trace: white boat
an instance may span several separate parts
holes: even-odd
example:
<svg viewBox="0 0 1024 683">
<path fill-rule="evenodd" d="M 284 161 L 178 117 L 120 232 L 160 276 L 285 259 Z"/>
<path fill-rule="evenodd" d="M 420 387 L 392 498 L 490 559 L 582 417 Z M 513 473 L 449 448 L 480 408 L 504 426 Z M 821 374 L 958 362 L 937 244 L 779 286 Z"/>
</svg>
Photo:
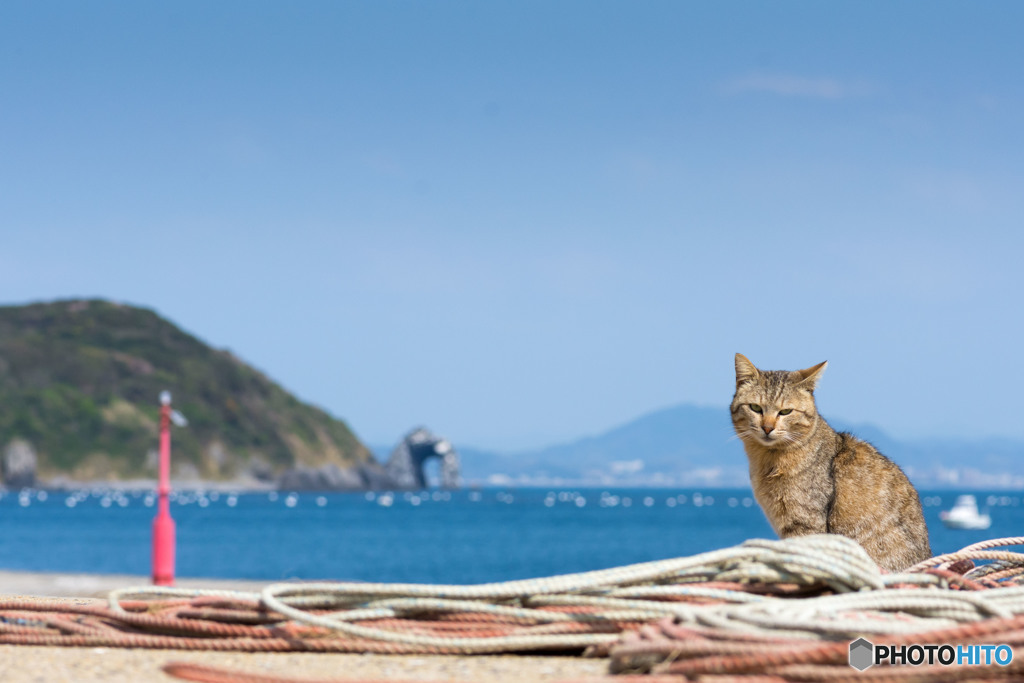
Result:
<svg viewBox="0 0 1024 683">
<path fill-rule="evenodd" d="M 940 518 L 946 527 L 956 529 L 988 529 L 991 524 L 991 518 L 989 514 L 980 514 L 975 497 L 969 494 L 958 496 L 955 505 L 948 511 L 940 511 Z"/>
</svg>

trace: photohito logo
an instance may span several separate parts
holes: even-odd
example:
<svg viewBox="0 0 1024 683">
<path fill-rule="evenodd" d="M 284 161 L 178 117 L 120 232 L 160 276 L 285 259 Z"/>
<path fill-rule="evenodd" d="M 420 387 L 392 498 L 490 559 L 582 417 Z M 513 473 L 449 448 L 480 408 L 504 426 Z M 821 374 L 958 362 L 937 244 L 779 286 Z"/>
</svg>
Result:
<svg viewBox="0 0 1024 683">
<path fill-rule="evenodd" d="M 996 664 L 1002 666 L 1008 666 L 1013 660 L 1013 649 L 1008 645 L 990 645 L 986 644 L 964 645 L 935 644 L 883 645 L 875 645 L 862 637 L 849 643 L 849 665 L 859 671 L 863 671 L 876 664 L 904 665 L 917 666 L 924 664 L 937 664 L 948 666 L 955 664 L 976 666 Z"/>
<path fill-rule="evenodd" d="M 873 645 L 864 638 L 859 638 L 849 644 L 849 665 L 862 672 L 874 664 L 874 660 Z"/>
</svg>

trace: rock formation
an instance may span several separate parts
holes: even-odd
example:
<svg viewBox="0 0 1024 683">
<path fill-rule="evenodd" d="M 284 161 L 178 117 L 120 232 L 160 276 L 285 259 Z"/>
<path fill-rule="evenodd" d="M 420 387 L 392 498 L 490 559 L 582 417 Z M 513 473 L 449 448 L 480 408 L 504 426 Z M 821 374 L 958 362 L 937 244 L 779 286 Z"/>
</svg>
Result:
<svg viewBox="0 0 1024 683">
<path fill-rule="evenodd" d="M 408 433 L 392 452 L 387 464 L 383 467 L 374 462 L 361 463 L 345 469 L 333 463 L 319 466 L 297 465 L 286 470 L 276 478 L 276 487 L 281 490 L 330 491 L 383 490 L 385 489 L 421 490 L 427 487 L 423 464 L 432 457 L 440 460 L 441 486 L 450 489 L 460 488 L 461 481 L 459 457 L 450 442 L 424 428 L 418 428 Z"/>
<path fill-rule="evenodd" d="M 36 480 L 37 457 L 32 447 L 27 441 L 21 439 L 13 439 L 6 447 L 0 460 L 0 470 L 2 470 L 3 480 L 7 487 L 13 489 L 25 488 L 35 486 Z"/>
<path fill-rule="evenodd" d="M 384 469 L 392 481 L 392 487 L 399 489 L 418 490 L 426 488 L 426 481 L 423 469 L 423 465 L 426 460 L 436 457 L 441 459 L 441 485 L 445 488 L 460 488 L 460 464 L 458 455 L 448 440 L 435 435 L 423 427 L 412 430 L 393 451 Z"/>
</svg>

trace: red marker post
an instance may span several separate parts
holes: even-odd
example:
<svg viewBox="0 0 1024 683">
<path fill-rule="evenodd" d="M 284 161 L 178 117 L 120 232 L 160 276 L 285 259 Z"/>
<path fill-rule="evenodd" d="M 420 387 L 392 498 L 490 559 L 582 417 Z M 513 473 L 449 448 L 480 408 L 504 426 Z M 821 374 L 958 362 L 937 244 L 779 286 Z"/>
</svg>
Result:
<svg viewBox="0 0 1024 683">
<path fill-rule="evenodd" d="M 153 523 L 152 579 L 155 586 L 172 586 L 174 582 L 175 556 L 175 525 L 169 510 L 170 476 L 170 424 L 172 417 L 170 392 L 164 390 L 160 395 L 161 407 L 160 418 L 158 502 L 157 513 Z"/>
</svg>

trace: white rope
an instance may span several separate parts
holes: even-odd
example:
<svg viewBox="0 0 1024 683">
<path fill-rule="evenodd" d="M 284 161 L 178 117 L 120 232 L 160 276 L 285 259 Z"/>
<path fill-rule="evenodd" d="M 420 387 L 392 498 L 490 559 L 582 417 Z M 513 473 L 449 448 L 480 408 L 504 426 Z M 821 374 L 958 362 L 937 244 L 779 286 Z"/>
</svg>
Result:
<svg viewBox="0 0 1024 683">
<path fill-rule="evenodd" d="M 738 546 L 692 556 L 545 578 L 473 585 L 358 583 L 284 583 L 267 585 L 260 593 L 180 590 L 152 586 L 111 592 L 111 608 L 122 611 L 121 601 L 130 598 L 169 598 L 211 596 L 260 601 L 265 608 L 300 623 L 328 628 L 352 637 L 432 647 L 454 648 L 466 652 L 496 652 L 545 648 L 571 648 L 613 642 L 620 636 L 606 633 L 515 635 L 491 637 L 444 637 L 389 630 L 351 622 L 428 613 L 478 613 L 524 620 L 544 630 L 565 622 L 647 621 L 670 615 L 682 623 L 746 633 L 811 639 L 833 639 L 866 634 L 892 634 L 918 632 L 974 621 L 1024 614 L 1024 586 L 979 591 L 947 590 L 948 579 L 934 574 L 907 572 L 885 576 L 857 543 L 839 535 L 815 535 L 778 540 L 755 539 Z M 806 598 L 781 597 L 699 586 L 699 582 L 780 583 L 831 588 L 836 594 Z M 951 558 L 1005 556 L 988 548 L 1024 542 L 1020 539 L 997 539 L 915 565 L 920 568 L 936 567 Z M 593 610 L 582 615 L 533 608 L 548 606 L 586 606 Z M 665 600 L 669 597 L 696 597 L 724 601 L 714 604 Z M 311 614 L 313 608 L 332 610 L 326 614 Z M 910 583 L 923 588 L 902 588 Z"/>
</svg>

